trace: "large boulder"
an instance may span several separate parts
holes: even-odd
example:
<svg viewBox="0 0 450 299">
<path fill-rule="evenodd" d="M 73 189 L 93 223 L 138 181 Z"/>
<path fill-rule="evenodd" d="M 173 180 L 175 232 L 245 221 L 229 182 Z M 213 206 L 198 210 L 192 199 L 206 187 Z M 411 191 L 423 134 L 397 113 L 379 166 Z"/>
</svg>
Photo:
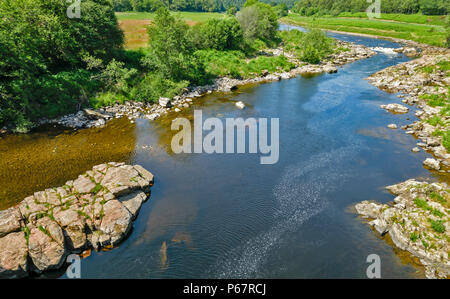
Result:
<svg viewBox="0 0 450 299">
<path fill-rule="evenodd" d="M 162 107 L 167 108 L 171 106 L 171 100 L 168 98 L 161 97 L 160 99 L 159 97 L 159 105 Z"/>
<path fill-rule="evenodd" d="M 111 200 L 104 204 L 103 209 L 104 214 L 101 222 L 100 229 L 101 233 L 109 237 L 109 243 L 112 245 L 119 243 L 127 234 L 131 228 L 132 215 L 128 209 L 118 200 Z"/>
<path fill-rule="evenodd" d="M 142 191 L 138 191 L 138 192 L 127 195 L 121 198 L 120 199 L 120 200 L 124 206 L 128 209 L 133 216 L 133 219 L 135 219 L 139 211 L 142 204 L 147 198 L 146 194 Z"/>
<path fill-rule="evenodd" d="M 409 110 L 410 109 L 402 105 L 393 103 L 395 104 L 381 105 L 380 106 L 381 108 L 393 113 L 400 113 L 398 114 L 408 113 Z"/>
<path fill-rule="evenodd" d="M 27 276 L 28 265 L 27 262 L 28 249 L 24 232 L 14 232 L 0 238 L 0 278 L 18 278 Z"/>
<path fill-rule="evenodd" d="M 431 158 L 427 158 L 423 163 L 423 165 L 434 170 L 438 170 L 440 169 L 440 165 L 439 161 L 436 160 Z"/>
<path fill-rule="evenodd" d="M 66 252 L 66 249 L 64 245 L 64 236 L 61 227 L 55 222 L 48 217 L 45 217 L 37 220 L 36 224 L 31 226 L 28 244 L 29 254 L 35 267 L 34 271 L 39 272 L 46 270 L 59 268 L 63 264 Z"/>
<path fill-rule="evenodd" d="M 370 218 L 376 218 L 379 216 L 380 212 L 383 207 L 383 205 L 382 205 L 367 201 L 363 201 L 363 202 L 356 204 L 355 207 L 358 213 L 363 216 Z"/>
<path fill-rule="evenodd" d="M 20 230 L 21 226 L 22 214 L 21 216 L 20 210 L 16 207 L 1 211 L 0 212 L 0 237 L 2 237 L 11 232 L 18 231 Z"/>
<path fill-rule="evenodd" d="M 84 248 L 87 244 L 86 232 L 86 222 L 84 217 L 80 215 L 81 213 L 73 208 L 68 208 L 70 209 L 61 210 L 55 213 L 54 214 L 54 219 L 63 229 L 64 236 L 66 237 L 67 245 L 70 250 L 80 250 Z"/>
<path fill-rule="evenodd" d="M 96 183 L 90 178 L 86 175 L 80 175 L 73 183 L 73 188 L 75 192 L 80 193 L 88 193 L 92 191 L 96 186 Z"/>
<path fill-rule="evenodd" d="M 141 166 L 139 165 L 133 165 L 134 169 L 140 174 L 140 176 L 146 180 L 151 184 L 153 184 L 154 180 L 154 175 L 150 172 Z"/>
<path fill-rule="evenodd" d="M 137 189 L 141 188 L 141 184 L 145 185 L 145 181 L 141 178 L 138 172 L 134 167 L 128 165 L 124 165 L 119 167 L 112 167 L 108 168 L 104 177 L 101 183 L 104 187 L 108 189 L 114 196 L 120 196 L 128 194 L 133 191 Z"/>
<path fill-rule="evenodd" d="M 18 206 L 18 207 L 23 217 L 28 218 L 33 215 L 35 216 L 40 213 L 42 213 L 48 211 L 48 207 L 45 203 L 41 203 L 33 196 L 32 196 L 25 198 Z"/>
<path fill-rule="evenodd" d="M 92 120 L 107 119 L 111 117 L 109 115 L 105 115 L 94 110 L 90 109 L 84 109 L 83 111 L 87 118 L 91 119 Z"/>
</svg>

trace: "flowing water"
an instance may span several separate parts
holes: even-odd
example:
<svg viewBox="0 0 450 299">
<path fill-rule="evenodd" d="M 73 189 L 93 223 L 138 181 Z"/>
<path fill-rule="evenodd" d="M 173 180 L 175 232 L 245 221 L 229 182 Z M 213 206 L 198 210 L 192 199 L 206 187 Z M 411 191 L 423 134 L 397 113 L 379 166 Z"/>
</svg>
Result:
<svg viewBox="0 0 450 299">
<path fill-rule="evenodd" d="M 270 83 L 245 86 L 232 93 L 215 93 L 194 101 L 194 105 L 181 114 L 192 119 L 193 109 L 201 109 L 204 117 L 280 118 L 280 160 L 275 165 L 260 165 L 258 154 L 173 154 L 170 149 L 171 136 L 170 125 L 176 114 L 156 121 L 138 120 L 134 125 L 125 120 L 114 120 L 103 129 L 65 131 L 55 128 L 44 128 L 27 135 L 7 136 L 0 140 L 0 203 L 3 208 L 15 203 L 35 191 L 61 184 L 97 164 L 109 161 L 120 161 L 143 165 L 157 176 L 150 200 L 144 204 L 131 234 L 117 249 L 95 253 L 82 260 L 82 278 L 366 278 L 367 256 L 374 253 L 381 257 L 381 269 L 383 278 L 406 278 L 423 277 L 422 269 L 414 265 L 409 256 L 395 250 L 385 240 L 380 240 L 354 212 L 351 206 L 363 200 L 391 201 L 394 197 L 384 191 L 384 186 L 417 177 L 444 180 L 449 178 L 433 175 L 422 167 L 422 162 L 429 154 L 410 152 L 417 141 L 402 130 L 389 130 L 386 124 L 395 123 L 400 126 L 414 121 L 414 108 L 406 115 L 392 115 L 379 108 L 380 104 L 400 102 L 396 95 L 385 93 L 363 79 L 379 70 L 409 59 L 385 49 L 399 47 L 389 41 L 345 35 L 333 34 L 331 36 L 377 48 L 379 55 L 341 67 L 338 73 L 299 77 Z M 46 273 L 43 277 L 65 277 L 64 271 Z M 234 101 L 243 101 L 248 107 L 243 110 L 235 109 Z"/>
</svg>

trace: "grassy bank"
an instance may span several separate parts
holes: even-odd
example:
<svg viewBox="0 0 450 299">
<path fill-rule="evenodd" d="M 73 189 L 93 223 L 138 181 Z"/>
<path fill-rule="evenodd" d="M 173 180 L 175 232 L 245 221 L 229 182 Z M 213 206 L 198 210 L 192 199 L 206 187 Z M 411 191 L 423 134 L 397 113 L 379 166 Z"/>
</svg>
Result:
<svg viewBox="0 0 450 299">
<path fill-rule="evenodd" d="M 337 17 L 326 16 L 320 17 L 307 17 L 296 14 L 290 14 L 286 17 L 282 18 L 281 21 L 295 25 L 348 32 L 365 34 L 409 40 L 431 45 L 444 47 L 447 34 L 444 24 L 445 20 L 438 16 L 404 15 L 383 14 L 381 19 L 369 19 L 361 14 L 349 14 L 343 14 Z"/>
<path fill-rule="evenodd" d="M 446 18 L 445 14 L 441 16 L 437 16 L 418 14 L 393 14 L 383 13 L 378 20 L 383 21 L 381 20 L 408 23 L 419 24 L 434 25 L 441 26 L 445 26 Z M 354 13 L 348 12 L 343 12 L 336 17 L 341 18 L 351 18 L 368 19 L 367 13 L 363 12 Z"/>
</svg>

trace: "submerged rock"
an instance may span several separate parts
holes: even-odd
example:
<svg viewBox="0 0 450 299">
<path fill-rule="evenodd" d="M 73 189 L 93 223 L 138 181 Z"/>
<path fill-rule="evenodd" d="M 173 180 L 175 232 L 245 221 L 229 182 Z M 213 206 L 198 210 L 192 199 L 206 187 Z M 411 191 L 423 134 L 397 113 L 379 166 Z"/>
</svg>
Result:
<svg viewBox="0 0 450 299">
<path fill-rule="evenodd" d="M 244 103 L 241 101 L 239 101 L 235 103 L 235 106 L 240 109 L 242 110 L 243 109 L 246 107 Z"/>
<path fill-rule="evenodd" d="M 111 163 L 94 166 L 92 170 L 86 172 L 73 181 L 68 181 L 63 187 L 37 192 L 32 196 L 26 198 L 15 207 L 0 212 L 0 278 L 9 277 L 13 278 L 27 276 L 30 271 L 40 272 L 61 267 L 69 253 L 79 253 L 90 247 L 98 249 L 104 246 L 115 245 L 122 241 L 132 228 L 132 220 L 136 217 L 143 202 L 148 198 L 146 194 L 154 180 L 153 174 L 139 165 L 134 166 L 111 162 Z"/>
</svg>

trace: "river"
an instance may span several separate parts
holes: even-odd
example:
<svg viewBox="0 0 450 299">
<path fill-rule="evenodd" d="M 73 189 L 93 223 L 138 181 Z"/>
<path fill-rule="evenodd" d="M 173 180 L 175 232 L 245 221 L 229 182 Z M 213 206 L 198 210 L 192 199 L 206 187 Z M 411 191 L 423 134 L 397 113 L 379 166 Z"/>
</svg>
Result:
<svg viewBox="0 0 450 299">
<path fill-rule="evenodd" d="M 170 149 L 171 135 L 170 124 L 175 115 L 153 121 L 141 119 L 132 124 L 125 120 L 110 121 L 105 128 L 74 131 L 45 127 L 26 135 L 9 135 L 0 139 L 0 208 L 10 206 L 35 191 L 59 185 L 97 164 L 109 161 L 122 161 L 143 166 L 155 174 L 156 179 L 150 200 L 144 204 L 129 237 L 118 247 L 110 251 L 94 252 L 81 263 L 82 278 L 366 278 L 367 255 L 378 254 L 381 258 L 382 278 L 423 278 L 423 270 L 415 265 L 408 256 L 398 252 L 374 234 L 352 210 L 354 204 L 363 200 L 392 201 L 393 196 L 384 191 L 384 186 L 417 177 L 432 178 L 432 174 L 421 166 L 428 153 L 411 153 L 417 141 L 401 129 L 391 130 L 386 127 L 390 122 L 400 126 L 410 123 L 415 119 L 414 108 L 406 115 L 393 115 L 379 108 L 379 104 L 398 103 L 397 95 L 384 92 L 370 85 L 364 78 L 377 71 L 408 60 L 406 56 L 381 52 L 376 56 L 344 66 L 335 74 L 299 77 L 270 83 L 244 86 L 231 93 L 214 93 L 194 101 L 195 105 L 180 114 L 192 118 L 192 109 L 201 109 L 204 117 L 280 118 L 280 160 L 275 165 L 261 165 L 256 154 L 173 154 Z M 398 45 L 388 41 L 348 35 L 330 34 L 334 37 L 372 47 L 392 48 Z M 42 277 L 66 277 L 63 271 L 47 272 Z M 243 111 L 235 108 L 234 101 L 242 101 L 248 106 Z M 434 180 L 449 180 L 445 176 Z"/>
</svg>

